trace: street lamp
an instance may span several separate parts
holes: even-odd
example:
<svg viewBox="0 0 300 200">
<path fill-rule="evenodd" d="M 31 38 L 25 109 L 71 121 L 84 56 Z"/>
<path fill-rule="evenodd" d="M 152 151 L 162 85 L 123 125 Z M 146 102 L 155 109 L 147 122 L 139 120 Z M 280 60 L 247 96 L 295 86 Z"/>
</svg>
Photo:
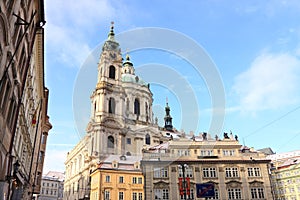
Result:
<svg viewBox="0 0 300 200">
<path fill-rule="evenodd" d="M 185 170 L 186 169 L 188 168 L 188 165 L 183 163 L 179 164 L 178 167 L 182 170 L 183 184 L 183 190 L 184 200 L 187 200 L 187 187 L 186 183 Z"/>
<path fill-rule="evenodd" d="M 13 165 L 13 170 L 14 168 L 13 174 L 16 175 L 19 171 L 19 169 L 20 165 L 18 159 Z"/>
</svg>

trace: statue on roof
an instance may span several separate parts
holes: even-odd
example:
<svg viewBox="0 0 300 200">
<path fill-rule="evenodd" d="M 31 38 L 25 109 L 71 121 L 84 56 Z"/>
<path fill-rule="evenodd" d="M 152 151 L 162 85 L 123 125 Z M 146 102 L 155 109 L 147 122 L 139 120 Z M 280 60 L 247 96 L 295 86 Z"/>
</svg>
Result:
<svg viewBox="0 0 300 200">
<path fill-rule="evenodd" d="M 230 139 L 228 135 L 228 133 L 224 132 L 224 139 Z"/>
<path fill-rule="evenodd" d="M 204 131 L 202 135 L 203 139 L 203 140 L 207 140 L 207 133 L 205 132 Z"/>
<path fill-rule="evenodd" d="M 219 139 L 218 135 L 215 135 L 215 140 L 218 141 Z"/>
<path fill-rule="evenodd" d="M 238 141 L 238 137 L 239 136 L 235 135 L 235 140 Z"/>
</svg>

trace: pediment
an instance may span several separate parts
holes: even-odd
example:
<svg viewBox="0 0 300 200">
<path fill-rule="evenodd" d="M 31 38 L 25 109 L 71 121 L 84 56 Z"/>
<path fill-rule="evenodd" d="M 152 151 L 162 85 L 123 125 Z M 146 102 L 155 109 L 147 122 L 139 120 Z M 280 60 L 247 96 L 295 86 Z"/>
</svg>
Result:
<svg viewBox="0 0 300 200">
<path fill-rule="evenodd" d="M 250 182 L 249 181 L 249 185 L 252 187 L 258 187 L 263 185 L 263 182 L 255 180 Z"/>
<path fill-rule="evenodd" d="M 157 182 L 152 183 L 154 184 L 154 188 L 165 188 L 169 186 L 170 185 L 166 182 L 162 180 L 161 180 Z"/>
<path fill-rule="evenodd" d="M 157 131 L 153 130 L 153 128 L 148 126 L 149 127 L 144 127 L 133 130 L 134 133 L 146 133 L 144 134 L 149 133 L 153 135 L 154 134 L 158 134 L 159 132 L 158 128 Z"/>
<path fill-rule="evenodd" d="M 217 185 L 220 183 L 214 181 L 210 180 L 211 181 L 204 182 L 207 183 Z"/>
<path fill-rule="evenodd" d="M 105 118 L 101 123 L 101 125 L 107 128 L 115 129 L 119 129 L 123 128 L 122 124 L 120 122 L 113 118 Z"/>
<path fill-rule="evenodd" d="M 226 182 L 227 187 L 233 188 L 240 187 L 242 183 L 242 182 L 237 181 L 234 180 Z"/>
</svg>

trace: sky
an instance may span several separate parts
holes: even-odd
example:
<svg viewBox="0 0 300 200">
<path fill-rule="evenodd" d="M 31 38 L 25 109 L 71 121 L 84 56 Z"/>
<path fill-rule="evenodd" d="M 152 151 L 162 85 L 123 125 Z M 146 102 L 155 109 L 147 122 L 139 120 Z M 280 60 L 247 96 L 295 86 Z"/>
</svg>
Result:
<svg viewBox="0 0 300 200">
<path fill-rule="evenodd" d="M 46 174 L 49 170 L 64 171 L 64 162 L 67 154 L 79 141 L 82 137 L 89 118 L 90 104 L 90 95 L 96 84 L 96 70 L 102 44 L 107 38 L 111 21 L 113 21 L 117 40 L 119 41 L 123 56 L 128 52 L 135 67 L 137 75 L 150 84 L 154 101 L 153 106 L 154 114 L 159 120 L 159 124 L 163 125 L 164 109 L 167 97 L 173 119 L 173 125 L 179 130 L 183 129 L 186 133 L 213 132 L 212 135 L 231 131 L 239 137 L 240 143 L 256 149 L 271 147 L 276 153 L 299 150 L 300 130 L 299 120 L 300 112 L 300 33 L 300 2 L 296 0 L 243 1 L 237 0 L 192 0 L 188 1 L 178 0 L 169 1 L 163 0 L 144 1 L 134 0 L 123 1 L 119 0 L 48 0 L 45 6 L 46 21 L 45 30 L 45 82 L 50 91 L 48 110 L 53 129 L 49 132 L 44 170 Z M 218 133 L 211 127 L 216 120 L 221 127 Z M 146 40 L 152 48 L 147 48 L 141 44 L 140 40 Z M 157 31 L 162 34 L 155 35 L 153 31 Z M 165 42 L 169 42 L 167 48 Z"/>
</svg>

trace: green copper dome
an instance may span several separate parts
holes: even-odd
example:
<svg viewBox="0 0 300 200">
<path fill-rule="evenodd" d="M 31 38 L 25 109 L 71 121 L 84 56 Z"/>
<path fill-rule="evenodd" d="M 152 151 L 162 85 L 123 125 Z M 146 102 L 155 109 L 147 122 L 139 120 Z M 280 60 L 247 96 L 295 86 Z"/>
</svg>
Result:
<svg viewBox="0 0 300 200">
<path fill-rule="evenodd" d="M 122 82 L 130 83 L 134 83 L 144 86 L 148 86 L 148 84 L 137 76 L 136 75 L 128 74 L 122 74 Z"/>
</svg>

